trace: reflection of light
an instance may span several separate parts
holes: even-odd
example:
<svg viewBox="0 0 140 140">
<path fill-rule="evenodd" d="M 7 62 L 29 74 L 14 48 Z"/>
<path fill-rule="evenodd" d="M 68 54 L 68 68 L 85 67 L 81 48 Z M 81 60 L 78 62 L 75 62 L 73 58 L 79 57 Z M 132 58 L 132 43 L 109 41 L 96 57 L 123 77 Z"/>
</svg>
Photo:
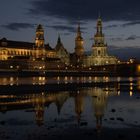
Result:
<svg viewBox="0 0 140 140">
<path fill-rule="evenodd" d="M 68 82 L 68 77 L 66 75 L 64 79 L 65 80 L 65 84 L 69 83 Z"/>
<path fill-rule="evenodd" d="M 71 75 L 70 80 L 73 80 L 73 77 Z"/>
<path fill-rule="evenodd" d="M 77 77 L 77 81 L 79 81 L 79 77 Z"/>
<path fill-rule="evenodd" d="M 68 79 L 68 77 L 66 75 L 64 79 L 66 82 Z"/>
<path fill-rule="evenodd" d="M 133 77 L 129 77 L 129 81 L 132 82 L 133 81 Z"/>
<path fill-rule="evenodd" d="M 11 70 L 13 67 L 14 66 L 10 66 Z"/>
<path fill-rule="evenodd" d="M 90 71 L 92 68 L 89 68 Z"/>
<path fill-rule="evenodd" d="M 137 87 L 140 91 L 140 77 L 138 77 L 137 83 Z"/>
<path fill-rule="evenodd" d="M 109 93 L 108 91 L 105 92 L 107 96 Z"/>
<path fill-rule="evenodd" d="M 119 77 L 117 77 L 117 81 L 120 82 L 121 78 Z"/>
<path fill-rule="evenodd" d="M 130 86 L 130 90 L 133 90 L 133 86 Z"/>
<path fill-rule="evenodd" d="M 106 77 L 105 80 L 107 83 L 109 81 L 109 77 Z"/>
<path fill-rule="evenodd" d="M 131 86 L 134 84 L 131 82 L 130 85 Z"/>
<path fill-rule="evenodd" d="M 120 96 L 120 90 L 117 92 L 118 96 Z"/>
<path fill-rule="evenodd" d="M 89 76 L 89 80 L 91 83 L 92 78 L 93 77 Z"/>
<path fill-rule="evenodd" d="M 14 78 L 12 77 L 10 77 L 10 86 L 13 86 L 14 82 Z"/>
<path fill-rule="evenodd" d="M 39 81 L 43 80 L 42 79 L 42 77 L 39 77 Z"/>
<path fill-rule="evenodd" d="M 60 79 L 59 75 L 57 78 L 57 81 L 61 80 Z"/>
<path fill-rule="evenodd" d="M 133 94 L 133 90 L 132 92 L 133 88 L 133 83 L 131 81 L 130 86 L 130 91 L 129 95 L 132 96 Z"/>
<path fill-rule="evenodd" d="M 131 97 L 133 94 L 133 92 L 131 90 L 129 94 Z"/>
<path fill-rule="evenodd" d="M 98 79 L 98 78 L 96 76 L 94 79 L 96 83 Z"/>
</svg>

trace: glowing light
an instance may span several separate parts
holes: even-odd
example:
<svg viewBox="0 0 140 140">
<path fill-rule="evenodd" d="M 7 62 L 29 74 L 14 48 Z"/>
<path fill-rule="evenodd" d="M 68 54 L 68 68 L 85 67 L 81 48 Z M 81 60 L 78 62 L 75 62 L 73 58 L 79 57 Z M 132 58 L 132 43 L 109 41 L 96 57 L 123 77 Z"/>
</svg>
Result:
<svg viewBox="0 0 140 140">
<path fill-rule="evenodd" d="M 133 94 L 133 92 L 131 90 L 129 94 L 131 97 Z"/>
<path fill-rule="evenodd" d="M 120 96 L 120 90 L 117 92 L 118 96 Z"/>
</svg>

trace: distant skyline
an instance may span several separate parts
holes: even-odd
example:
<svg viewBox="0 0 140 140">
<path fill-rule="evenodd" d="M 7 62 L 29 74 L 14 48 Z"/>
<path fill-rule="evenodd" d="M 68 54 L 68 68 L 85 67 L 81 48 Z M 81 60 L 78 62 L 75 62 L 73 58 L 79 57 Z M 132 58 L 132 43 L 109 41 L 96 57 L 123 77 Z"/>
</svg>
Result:
<svg viewBox="0 0 140 140">
<path fill-rule="evenodd" d="M 60 34 L 63 43 L 65 48 L 70 52 L 74 52 L 75 42 L 75 38 L 76 34 L 77 24 L 80 20 L 81 25 L 82 35 L 85 41 L 84 45 L 85 51 L 91 51 L 91 47 L 93 42 L 93 38 L 96 31 L 96 21 L 100 12 L 103 22 L 103 30 L 108 47 L 109 52 L 113 55 L 123 58 L 135 57 L 140 59 L 140 7 L 140 1 L 138 0 L 76 0 L 16 0 L 8 1 L 10 0 L 5 0 L 1 1 L 0 10 L 0 15 L 1 19 L 0 24 L 0 38 L 5 37 L 10 40 L 25 41 L 34 42 L 35 38 L 35 31 L 38 24 L 42 24 L 44 28 L 45 34 L 45 43 L 49 43 L 52 48 L 54 48 L 57 42 L 58 34 Z"/>
</svg>

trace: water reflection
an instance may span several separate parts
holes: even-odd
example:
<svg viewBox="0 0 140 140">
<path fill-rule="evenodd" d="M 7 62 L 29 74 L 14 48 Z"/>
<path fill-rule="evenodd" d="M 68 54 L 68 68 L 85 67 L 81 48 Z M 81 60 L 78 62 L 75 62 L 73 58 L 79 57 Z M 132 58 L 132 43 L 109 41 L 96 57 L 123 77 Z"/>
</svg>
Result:
<svg viewBox="0 0 140 140">
<path fill-rule="evenodd" d="M 79 124 L 81 119 L 81 115 L 85 108 L 85 103 L 86 105 L 85 99 L 86 97 L 90 97 L 93 105 L 94 114 L 96 118 L 96 125 L 97 129 L 100 129 L 101 128 L 102 120 L 103 115 L 106 107 L 107 101 L 108 96 L 113 95 L 117 95 L 117 91 L 115 87 L 113 88 L 104 88 L 92 87 L 94 88 L 82 89 L 78 90 L 73 92 L 69 91 L 54 93 L 45 93 L 43 92 L 39 94 L 17 95 L 11 95 L 5 96 L 7 95 L 1 95 L 0 98 L 0 111 L 2 112 L 6 112 L 10 110 L 22 109 L 27 108 L 33 108 L 35 113 L 35 120 L 38 125 L 42 125 L 44 122 L 44 115 L 45 109 L 47 109 L 50 104 L 55 103 L 57 110 L 59 116 L 62 108 L 68 100 L 69 98 L 73 98 L 74 102 L 73 102 L 75 107 L 74 108 L 78 124 Z M 70 109 L 68 108 L 67 108 L 68 110 Z"/>
<path fill-rule="evenodd" d="M 30 119 L 30 120 L 34 119 L 35 124 L 39 126 L 49 126 L 56 125 L 61 126 L 58 128 L 64 128 L 63 124 L 68 124 L 64 127 L 72 127 L 76 126 L 71 124 L 77 123 L 76 124 L 79 128 L 83 126 L 90 129 L 95 128 L 99 134 L 104 127 L 123 127 L 129 125 L 130 121 L 129 119 L 132 119 L 132 114 L 135 119 L 139 118 L 140 114 L 138 111 L 140 108 L 140 103 L 135 99 L 139 99 L 140 95 L 139 87 L 139 77 L 136 81 L 134 78 L 128 78 L 128 81 L 122 81 L 119 76 L 113 84 L 109 84 L 100 86 L 93 85 L 88 87 L 79 87 L 75 89 L 64 90 L 60 88 L 61 90 L 56 92 L 46 91 L 47 92 L 41 91 L 38 93 L 18 93 L 6 94 L 0 93 L 0 118 L 8 122 L 9 119 L 15 117 L 17 121 L 22 118 L 26 120 Z M 71 77 L 58 77 L 56 78 L 60 83 L 62 78 L 65 80 L 64 84 L 75 79 L 79 81 L 86 81 L 85 77 L 81 78 Z M 101 79 L 105 81 L 109 81 L 112 79 L 108 77 L 88 77 L 87 79 L 90 81 Z M 22 115 L 29 115 L 28 118 L 21 116 L 18 119 L 16 118 L 17 114 L 15 113 L 14 115 L 11 113 L 18 110 Z M 49 78 L 43 77 L 39 78 L 39 80 L 37 76 L 37 80 L 41 81 L 42 85 Z M 14 81 L 20 80 L 17 78 L 10 78 L 10 81 Z M 127 111 L 122 113 L 122 108 Z M 122 117 L 126 119 L 124 124 Z M 36 82 L 36 78 L 33 78 L 35 84 Z M 116 122 L 119 120 L 121 123 Z M 130 113 L 134 111 L 135 113 Z M 66 121 L 68 118 L 68 122 Z"/>
</svg>

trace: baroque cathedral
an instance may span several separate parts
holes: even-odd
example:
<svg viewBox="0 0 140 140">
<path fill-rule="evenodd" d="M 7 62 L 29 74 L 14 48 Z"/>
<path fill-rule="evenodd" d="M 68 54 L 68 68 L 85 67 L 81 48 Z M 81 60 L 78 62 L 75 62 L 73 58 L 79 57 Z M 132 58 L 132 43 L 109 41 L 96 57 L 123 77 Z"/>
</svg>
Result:
<svg viewBox="0 0 140 140">
<path fill-rule="evenodd" d="M 84 45 L 84 40 L 82 36 L 81 27 L 80 29 L 80 24 L 78 24 L 77 31 L 75 39 L 75 48 L 74 53 L 69 53 L 65 48 L 61 40 L 61 38 L 59 34 L 58 39 L 55 47 L 53 49 L 49 44 L 45 44 L 44 34 L 44 30 L 42 26 L 42 25 L 39 24 L 36 29 L 36 34 L 35 41 L 34 43 L 15 41 L 5 39 L 7 38 L 2 38 L 0 41 L 0 65 L 6 62 L 8 63 L 21 61 L 25 62 L 25 66 L 26 65 L 28 64 L 27 68 L 31 68 L 31 69 L 35 68 L 39 69 L 54 68 L 58 68 L 58 67 L 62 68 L 66 66 L 85 67 L 89 67 L 99 65 L 103 65 L 116 64 L 118 60 L 117 59 L 116 57 L 108 55 L 107 49 L 107 45 L 105 42 L 104 35 L 102 31 L 102 21 L 100 17 L 97 19 L 96 33 L 94 36 L 94 42 L 92 46 L 92 48 L 91 55 L 87 55 L 85 54 Z M 21 63 L 18 63 L 18 65 L 16 64 L 15 63 L 16 67 L 20 67 Z M 24 65 L 21 67 L 25 67 Z"/>
</svg>

